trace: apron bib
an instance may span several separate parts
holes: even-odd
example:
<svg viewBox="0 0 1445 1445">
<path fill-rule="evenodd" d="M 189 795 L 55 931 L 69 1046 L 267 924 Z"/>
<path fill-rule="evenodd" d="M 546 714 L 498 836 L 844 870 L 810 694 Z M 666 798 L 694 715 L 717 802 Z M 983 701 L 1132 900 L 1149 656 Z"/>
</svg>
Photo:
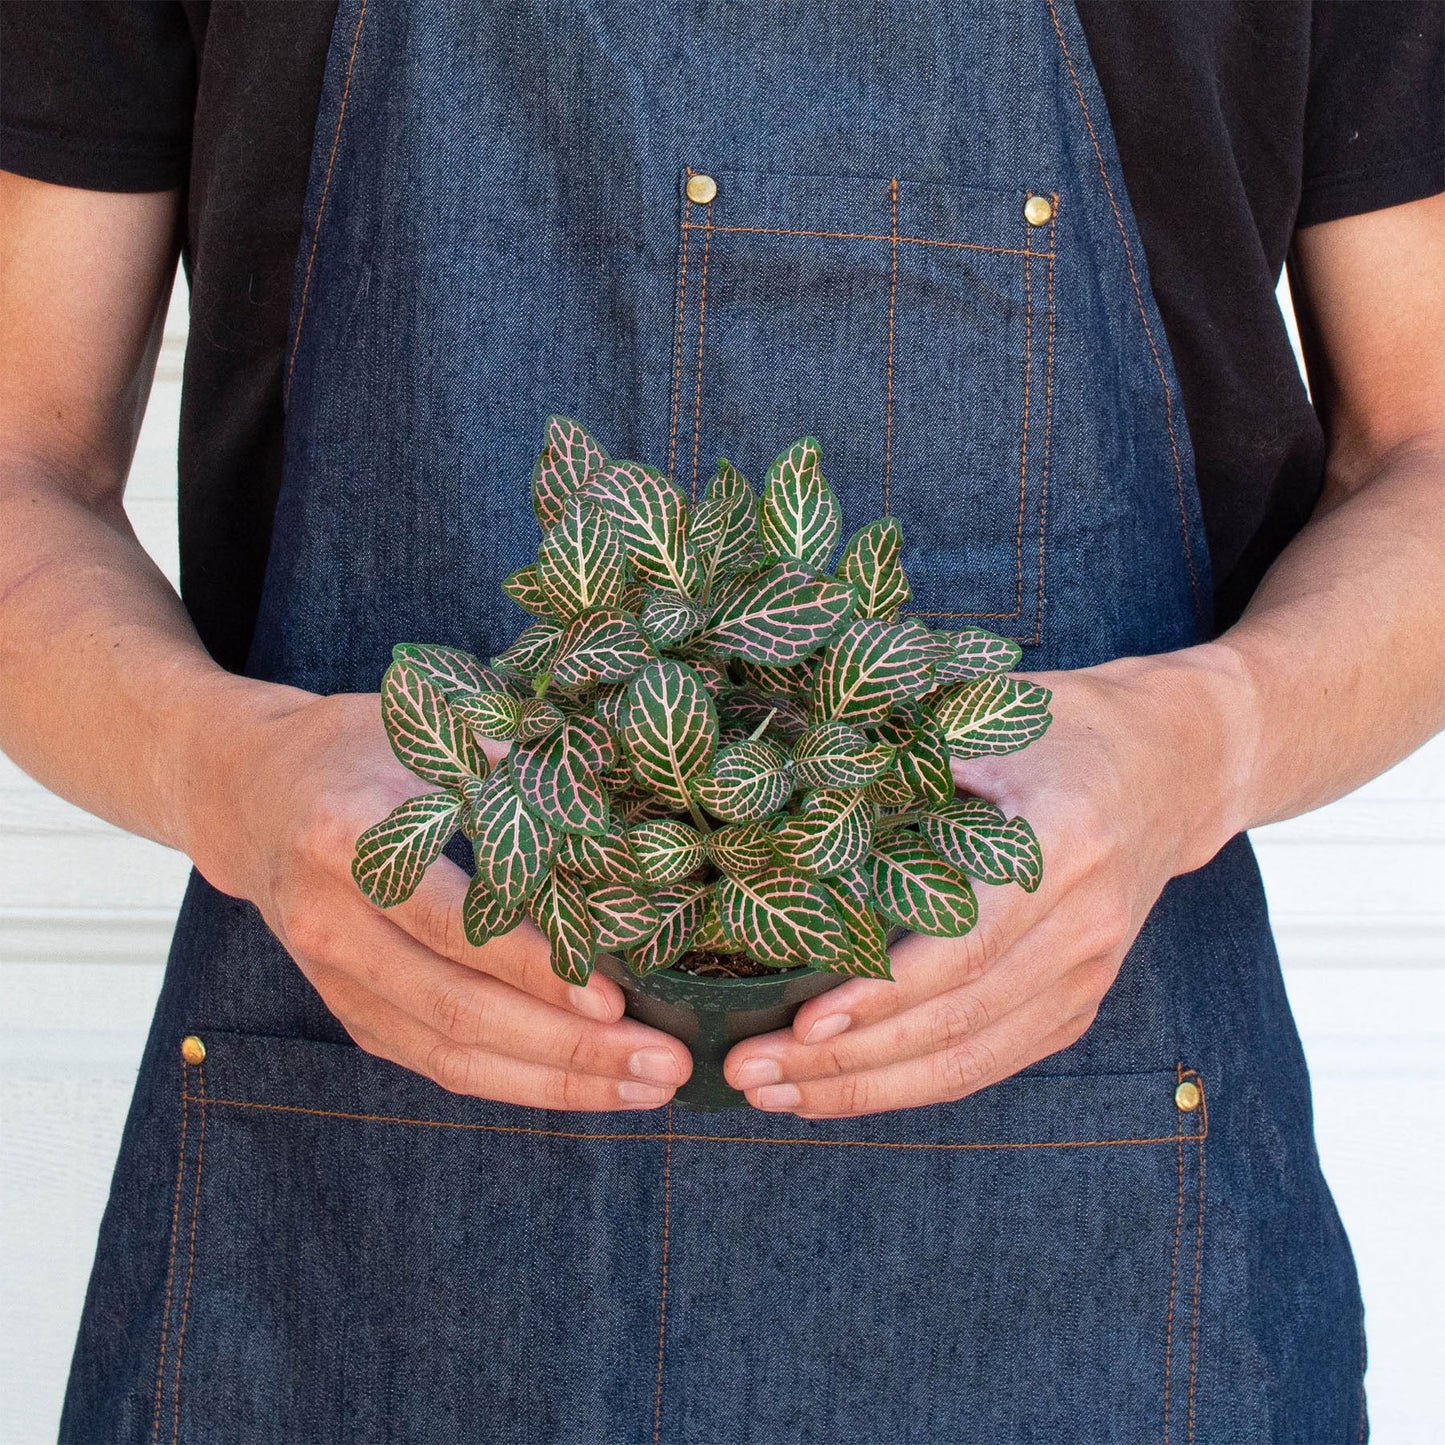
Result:
<svg viewBox="0 0 1445 1445">
<path fill-rule="evenodd" d="M 962 1102 L 853 1121 L 811 1122 L 748 1110 L 568 1115 L 459 1098 L 355 1048 L 252 909 L 192 879 L 123 1143 L 67 1400 L 66 1441 L 348 1441 L 649 1442 L 1356 1441 L 1364 1432 L 1362 1309 L 1351 1254 L 1316 1159 L 1307 1078 L 1247 841 L 1167 887 L 1087 1035 L 1073 1046 Z M 814 433 L 850 529 L 887 511 L 903 521 L 915 611 L 939 626 L 982 625 L 1020 640 L 1034 669 L 1186 647 L 1209 631 L 1209 565 L 1180 397 L 1098 85 L 1068 1 L 556 1 L 341 0 L 318 121 L 287 358 L 287 466 L 250 673 L 321 692 L 374 690 L 396 640 L 500 651 L 524 622 L 498 583 L 534 556 L 530 471 L 548 413 L 575 415 L 614 453 L 664 464 L 691 490 L 725 454 L 756 482 L 783 444 Z M 180 1053 L 189 1034 L 206 1041 L 203 1063 Z"/>
</svg>

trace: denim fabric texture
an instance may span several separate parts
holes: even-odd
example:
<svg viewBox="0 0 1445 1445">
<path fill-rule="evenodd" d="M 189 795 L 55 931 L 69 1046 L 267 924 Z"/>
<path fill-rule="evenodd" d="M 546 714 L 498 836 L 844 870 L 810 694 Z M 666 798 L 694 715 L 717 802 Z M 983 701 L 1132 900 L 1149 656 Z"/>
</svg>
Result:
<svg viewBox="0 0 1445 1445">
<path fill-rule="evenodd" d="M 1088 1034 L 1071 1047 L 962 1102 L 853 1121 L 811 1122 L 749 1110 L 567 1115 L 459 1098 L 355 1048 L 252 908 L 192 879 L 117 1166 L 61 1429 L 66 1442 L 758 1442 L 1346 1442 L 1365 1438 L 1362 1308 L 1352 1257 L 1316 1157 L 1308 1081 L 1247 840 L 1166 888 Z M 1035 669 L 1180 648 L 1210 632 L 1208 566 L 1183 412 L 1100 92 L 1068 0 L 675 4 L 342 0 L 331 44 L 293 306 L 286 474 L 251 673 L 317 691 L 373 690 L 398 639 L 499 651 L 525 621 L 498 585 L 538 544 L 527 482 L 547 414 L 575 415 L 614 453 L 659 462 L 693 490 L 725 454 L 756 482 L 783 445 L 812 432 L 851 527 L 889 510 L 903 521 L 917 609 L 940 626 L 984 625 L 1019 639 Z M 713 201 L 687 199 L 693 173 L 716 180 Z M 206 1040 L 204 1063 L 182 1061 L 182 1036 Z M 1181 1080 L 1199 1084 L 1197 1108 L 1175 1104 Z M 1030 196 L 1051 202 L 1043 225 L 1025 219 Z"/>
</svg>

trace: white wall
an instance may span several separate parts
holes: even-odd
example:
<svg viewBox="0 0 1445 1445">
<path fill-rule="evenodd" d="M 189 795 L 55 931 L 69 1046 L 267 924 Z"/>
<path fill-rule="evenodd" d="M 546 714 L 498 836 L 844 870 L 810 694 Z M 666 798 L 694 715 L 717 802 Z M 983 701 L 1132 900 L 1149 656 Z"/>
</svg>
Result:
<svg viewBox="0 0 1445 1445">
<path fill-rule="evenodd" d="M 1385 1444 L 1445 1438 L 1445 1410 L 1430 1380 L 1438 1378 L 1435 1310 L 1445 1288 L 1438 1220 L 1426 1210 L 1445 1193 L 1438 1100 L 1445 1085 L 1445 742 L 1437 742 L 1355 795 L 1313 816 L 1257 833 L 1290 988 L 1314 1075 L 1320 1152 L 1356 1249 L 1366 1295 L 1372 1358 L 1369 1383 L 1376 1440 Z M 183 859 L 100 823 L 41 790 L 0 757 L 0 1112 L 0 1273 L 0 1440 L 26 1445 L 52 1438 L 108 1178 L 186 867 Z M 126 503 L 137 532 L 170 577 L 175 578 L 174 463 L 184 315 L 175 307 Z"/>
</svg>

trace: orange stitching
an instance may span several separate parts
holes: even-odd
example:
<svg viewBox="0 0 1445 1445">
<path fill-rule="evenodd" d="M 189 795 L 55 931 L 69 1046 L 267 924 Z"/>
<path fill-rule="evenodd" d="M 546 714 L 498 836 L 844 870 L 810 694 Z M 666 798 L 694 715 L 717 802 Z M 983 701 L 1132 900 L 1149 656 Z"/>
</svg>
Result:
<svg viewBox="0 0 1445 1445">
<path fill-rule="evenodd" d="M 338 112 L 335 130 L 320 198 L 299 305 L 295 332 L 288 361 L 286 391 L 288 397 L 308 299 L 311 276 L 319 240 L 321 226 L 329 195 L 329 188 L 347 106 L 353 69 L 368 0 L 362 0 L 358 15 Z"/>
<path fill-rule="evenodd" d="M 1203 1129 L 1199 1136 L 1198 1159 L 1198 1207 L 1196 1229 L 1195 1266 L 1190 1347 L 1190 1371 L 1186 1428 L 1186 1438 L 1190 1445 L 1194 1442 L 1195 1398 L 1199 1310 L 1205 1201 L 1205 1165 L 1203 1139 L 1208 1135 L 1207 1102 L 1203 1088 L 1203 1082 L 1195 1071 L 1189 1070 L 1201 1087 L 1200 1107 Z"/>
<path fill-rule="evenodd" d="M 1148 320 L 1141 287 L 1121 213 L 1109 180 L 1099 140 L 1092 121 L 1073 60 L 1061 28 L 1054 0 L 1048 0 L 1052 21 L 1092 143 L 1098 168 L 1120 235 L 1140 317 L 1163 391 L 1166 426 L 1170 443 L 1176 482 L 1177 501 L 1183 536 L 1186 562 L 1196 607 L 1200 607 L 1201 603 L 1187 516 L 1184 503 L 1184 487 L 1173 417 L 1173 403 L 1161 356 Z"/>
<path fill-rule="evenodd" d="M 670 1209 L 670 1182 L 673 1104 L 669 1102 L 667 1109 L 667 1128 L 663 1167 L 663 1202 L 660 1277 L 660 1292 L 654 1418 L 654 1445 L 658 1445 L 661 1435 L 666 1310 L 668 1283 Z"/>
<path fill-rule="evenodd" d="M 675 459 L 678 417 L 680 401 L 680 383 L 682 336 L 686 299 L 686 281 L 689 257 L 690 228 L 686 218 L 690 216 L 691 201 L 684 193 L 685 215 L 680 227 L 683 233 L 677 316 L 675 330 L 673 384 L 669 455 L 669 475 L 675 479 L 676 474 Z M 690 166 L 685 169 L 688 179 L 693 173 Z"/>
<path fill-rule="evenodd" d="M 888 234 L 854 233 L 835 231 L 774 228 L 737 225 L 714 225 L 709 228 L 720 233 L 735 233 L 865 241 L 893 244 L 895 238 Z M 1022 255 L 1044 258 L 1047 253 L 1031 250 L 909 236 L 897 236 L 897 244 L 928 246 L 953 249 L 964 249 L 1005 255 Z M 696 227 L 698 223 L 684 223 Z"/>
<path fill-rule="evenodd" d="M 174 1372 L 173 1403 L 173 1445 L 179 1440 L 179 1401 L 184 1341 L 186 1332 L 194 1271 L 195 1249 L 203 1168 L 206 1119 L 204 1079 L 204 1063 L 198 1066 L 200 1097 L 200 1125 L 197 1144 L 197 1165 L 195 1176 L 186 1279 L 181 1320 L 178 1328 Z"/>
<path fill-rule="evenodd" d="M 1023 578 L 1022 573 L 1022 544 L 1026 507 L 1028 445 L 1032 381 L 1032 310 L 1031 265 L 1026 254 L 1023 264 L 1025 297 L 1025 364 L 1018 515 L 1016 529 L 1016 593 L 1015 614 L 1022 615 Z"/>
<path fill-rule="evenodd" d="M 153 1423 L 151 1437 L 153 1443 L 158 1440 L 163 1394 L 163 1383 L 176 1249 L 178 1237 L 180 1204 L 184 1167 L 189 1094 L 186 1085 L 185 1065 L 183 1061 L 181 1071 L 181 1093 L 182 1111 L 174 1196 L 169 1257 L 161 1332 L 160 1351 L 156 1381 Z"/>
<path fill-rule="evenodd" d="M 1132 1138 L 1028 1141 L 1024 1142 L 971 1142 L 937 1143 L 872 1140 L 837 1140 L 751 1136 L 723 1136 L 669 1131 L 642 1133 L 599 1133 L 549 1129 L 520 1125 L 500 1125 L 365 1114 L 208 1096 L 204 1102 L 208 1108 L 227 1107 L 364 1122 L 538 1137 L 550 1137 L 603 1142 L 655 1142 L 668 1141 L 729 1144 L 769 1144 L 826 1147 L 871 1147 L 902 1150 L 975 1150 L 1147 1145 L 1170 1143 L 1182 1138 L 1188 1141 L 1205 1138 L 1203 1132 Z"/>
<path fill-rule="evenodd" d="M 695 504 L 697 496 L 698 462 L 699 456 L 702 371 L 708 264 L 712 228 L 711 219 L 711 201 L 705 207 L 704 245 L 699 290 L 699 316 L 694 413 L 693 423 L 694 427 L 692 466 L 691 499 Z"/>
<path fill-rule="evenodd" d="M 1050 257 L 1047 269 L 1047 325 L 1045 407 L 1045 429 L 1041 475 L 1039 510 L 1039 536 L 1036 623 L 1031 645 L 1037 645 L 1041 639 L 1045 588 L 1045 539 L 1052 423 L 1052 393 L 1054 346 L 1054 261 L 1055 241 L 1054 232 L 1058 211 L 1058 195 L 1051 196 L 1053 209 L 1050 221 Z"/>
<path fill-rule="evenodd" d="M 1166 1344 L 1164 1362 L 1163 1416 L 1164 1420 L 1163 1438 L 1164 1445 L 1168 1445 L 1170 1428 L 1170 1408 L 1172 1341 L 1179 1246 L 1181 1236 L 1184 1195 L 1183 1154 L 1182 1136 L 1177 1145 L 1177 1201 L 1166 1326 Z M 1176 1084 L 1182 1077 L 1182 1066 L 1176 1062 Z"/>
<path fill-rule="evenodd" d="M 898 205 L 899 183 L 896 177 L 890 181 L 891 215 L 891 272 L 888 317 L 888 345 L 886 369 L 885 454 L 885 468 L 882 511 L 885 517 L 890 516 L 890 504 L 894 371 L 895 309 L 898 272 Z"/>
</svg>

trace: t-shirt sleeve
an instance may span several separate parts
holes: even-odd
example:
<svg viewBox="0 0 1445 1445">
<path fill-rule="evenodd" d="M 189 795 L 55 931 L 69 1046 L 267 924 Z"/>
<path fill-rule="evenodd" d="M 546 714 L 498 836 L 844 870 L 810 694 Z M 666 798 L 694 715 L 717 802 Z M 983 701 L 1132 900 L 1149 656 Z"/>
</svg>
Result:
<svg viewBox="0 0 1445 1445">
<path fill-rule="evenodd" d="M 184 7 L 169 0 L 0 0 L 0 52 L 5 80 L 0 89 L 0 169 L 52 183 L 94 190 L 129 192 L 165 190 L 184 184 L 187 176 L 196 81 L 195 47 Z"/>
<path fill-rule="evenodd" d="M 1436 0 L 1327 0 L 1313 5 L 1309 86 L 1306 102 L 1302 194 L 1296 225 L 1303 227 L 1416 200 L 1445 190 L 1445 5 Z"/>
</svg>

